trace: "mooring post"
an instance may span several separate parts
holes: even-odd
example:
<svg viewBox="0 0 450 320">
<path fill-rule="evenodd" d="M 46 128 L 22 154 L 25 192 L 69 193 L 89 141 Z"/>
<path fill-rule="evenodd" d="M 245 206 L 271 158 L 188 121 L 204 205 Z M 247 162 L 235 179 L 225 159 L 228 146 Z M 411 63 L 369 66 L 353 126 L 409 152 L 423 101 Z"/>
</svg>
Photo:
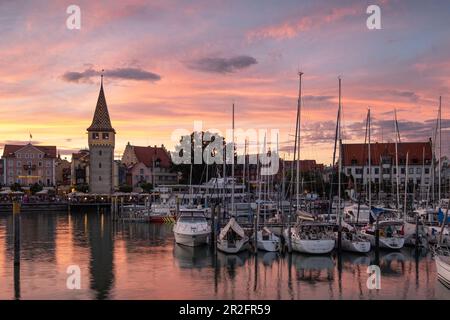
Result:
<svg viewBox="0 0 450 320">
<path fill-rule="evenodd" d="M 257 213 L 253 215 L 253 226 L 254 244 L 254 253 L 257 254 L 257 218 L 258 212 L 255 212 Z"/>
<path fill-rule="evenodd" d="M 375 238 L 375 251 L 376 263 L 378 266 L 379 262 L 379 217 L 377 217 L 376 221 Z"/>
<path fill-rule="evenodd" d="M 13 200 L 13 227 L 14 249 L 14 265 L 19 265 L 20 263 L 20 237 L 21 229 L 20 222 L 21 224 L 20 215 L 20 203 L 15 200 L 14 202 Z"/>
<path fill-rule="evenodd" d="M 20 242 L 21 228 L 20 223 L 21 225 L 20 210 L 20 203 L 14 199 L 12 208 L 13 212 L 13 230 L 14 252 L 14 291 L 16 300 L 20 299 Z"/>
<path fill-rule="evenodd" d="M 289 212 L 288 217 L 288 252 L 291 253 L 292 251 L 292 242 L 291 225 L 291 215 Z"/>
<path fill-rule="evenodd" d="M 215 238 L 216 232 L 216 221 L 215 217 L 216 213 L 216 205 L 214 204 L 211 209 L 211 239 L 210 244 L 211 246 L 215 246 L 215 242 L 216 236 Z"/>
<path fill-rule="evenodd" d="M 338 248 L 338 253 L 340 256 L 342 249 L 342 227 L 340 224 L 338 227 L 338 240 L 337 238 L 338 242 L 337 241 Z"/>
<path fill-rule="evenodd" d="M 417 213 L 416 218 L 415 234 L 416 236 L 415 241 L 415 245 L 416 249 L 418 248 L 420 244 L 419 241 L 419 216 Z"/>
</svg>

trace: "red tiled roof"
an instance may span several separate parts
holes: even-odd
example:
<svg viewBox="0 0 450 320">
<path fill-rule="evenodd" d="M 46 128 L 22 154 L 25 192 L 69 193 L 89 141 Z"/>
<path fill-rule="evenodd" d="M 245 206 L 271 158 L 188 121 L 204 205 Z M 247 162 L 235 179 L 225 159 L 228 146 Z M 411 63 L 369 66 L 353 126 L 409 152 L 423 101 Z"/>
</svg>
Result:
<svg viewBox="0 0 450 320">
<path fill-rule="evenodd" d="M 152 167 L 154 161 L 160 160 L 160 166 L 164 168 L 169 168 L 171 165 L 171 161 L 170 156 L 166 149 L 159 147 L 146 147 L 134 146 L 134 151 L 138 161 L 144 163 L 148 167 Z"/>
<path fill-rule="evenodd" d="M 406 164 L 406 154 L 408 153 L 409 164 L 422 165 L 423 151 L 425 151 L 425 163 L 429 162 L 432 158 L 432 154 L 430 142 L 403 142 L 397 144 L 399 164 Z M 343 166 L 350 166 L 353 164 L 357 166 L 361 166 L 367 163 L 368 157 L 368 145 L 362 143 L 358 144 L 342 144 L 343 162 Z M 390 157 L 395 164 L 395 143 L 373 143 L 371 146 L 371 165 L 380 165 L 380 156 Z"/>
<path fill-rule="evenodd" d="M 300 160 L 299 167 L 300 165 L 300 171 L 303 172 L 317 171 L 321 171 L 324 169 L 324 165 L 322 164 L 317 163 L 316 160 Z M 290 168 L 290 165 L 291 167 L 293 161 L 291 160 L 285 160 L 286 168 Z"/>
<path fill-rule="evenodd" d="M 72 153 L 72 159 L 78 160 L 79 159 L 88 159 L 89 157 L 89 151 L 85 150 L 82 150 L 76 153 Z"/>
<path fill-rule="evenodd" d="M 56 158 L 57 154 L 57 151 L 56 146 L 42 146 L 32 145 L 32 146 L 45 153 L 44 157 L 52 158 Z M 28 145 L 12 145 L 6 144 L 4 147 L 3 153 L 3 157 L 10 157 L 14 155 L 14 153 L 23 148 L 27 146 Z"/>
</svg>

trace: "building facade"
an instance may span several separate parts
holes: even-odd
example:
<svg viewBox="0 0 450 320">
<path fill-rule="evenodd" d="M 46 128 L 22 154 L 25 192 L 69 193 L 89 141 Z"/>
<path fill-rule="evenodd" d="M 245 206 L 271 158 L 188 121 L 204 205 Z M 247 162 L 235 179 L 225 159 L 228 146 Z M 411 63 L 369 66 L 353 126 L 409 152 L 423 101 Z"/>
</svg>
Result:
<svg viewBox="0 0 450 320">
<path fill-rule="evenodd" d="M 55 166 L 55 178 L 56 186 L 70 186 L 71 182 L 71 163 L 67 159 L 63 159 L 58 155 Z"/>
<path fill-rule="evenodd" d="M 90 160 L 89 167 L 89 189 L 90 193 L 103 194 L 111 194 L 114 190 L 114 159 L 115 137 L 116 133 L 112 126 L 107 106 L 103 88 L 103 75 L 102 77 L 101 86 L 93 119 L 89 128 L 87 128 L 88 133 L 89 155 Z"/>
<path fill-rule="evenodd" d="M 71 186 L 83 185 L 87 185 L 89 182 L 89 150 L 84 149 L 72 154 L 71 169 Z"/>
<path fill-rule="evenodd" d="M 15 183 L 17 183 L 23 186 L 29 186 L 36 183 L 46 186 L 55 186 L 56 183 L 55 179 L 56 152 L 56 146 L 36 146 L 30 143 L 23 145 L 5 145 L 2 158 L 3 162 L 3 185 L 9 186 Z"/>
<path fill-rule="evenodd" d="M 172 165 L 170 155 L 163 145 L 160 147 L 155 146 L 151 147 L 134 146 L 128 143 L 124 151 L 122 158 L 122 164 L 127 167 L 127 184 L 131 185 L 134 189 L 138 189 L 141 183 L 151 183 L 153 186 L 177 183 L 177 174 L 171 171 Z"/>
<path fill-rule="evenodd" d="M 342 144 L 342 153 L 343 157 L 342 166 L 343 173 L 350 177 L 357 188 L 367 184 L 370 178 L 373 184 L 378 185 L 384 190 L 396 185 L 396 152 L 394 143 L 375 143 L 370 146 L 371 160 L 371 174 L 368 165 L 368 145 L 362 144 Z M 432 182 L 432 156 L 431 141 L 426 142 L 406 142 L 398 143 L 397 147 L 399 174 L 399 184 L 404 185 L 407 178 L 409 186 L 426 187 Z M 408 164 L 405 162 L 408 154 Z"/>
</svg>

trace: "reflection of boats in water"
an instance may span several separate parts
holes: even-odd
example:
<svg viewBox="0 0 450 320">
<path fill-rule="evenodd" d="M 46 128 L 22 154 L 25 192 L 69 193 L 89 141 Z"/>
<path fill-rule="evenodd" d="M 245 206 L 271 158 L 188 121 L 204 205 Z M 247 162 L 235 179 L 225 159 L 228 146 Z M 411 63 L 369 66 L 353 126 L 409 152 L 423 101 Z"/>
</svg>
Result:
<svg viewBox="0 0 450 320">
<path fill-rule="evenodd" d="M 363 255 L 355 253 L 347 252 L 343 253 L 342 252 L 341 258 L 343 263 L 345 264 L 347 263 L 351 265 L 370 265 L 371 263 L 371 258 L 367 255 Z"/>
<path fill-rule="evenodd" d="M 228 254 L 218 251 L 217 252 L 217 257 L 216 262 L 218 267 L 222 267 L 231 268 L 241 267 L 245 265 L 245 263 L 249 256 L 249 252 L 247 251 L 240 252 L 236 254 Z"/>
<path fill-rule="evenodd" d="M 331 256 L 325 255 L 314 255 L 292 254 L 292 262 L 295 266 L 298 272 L 297 276 L 298 280 L 313 281 L 328 281 L 333 280 L 334 276 L 334 264 L 333 260 Z"/>
<path fill-rule="evenodd" d="M 173 229 L 174 234 L 176 243 L 188 246 L 199 246 L 207 243 L 211 230 L 204 214 L 196 212 L 185 212 L 180 214 Z"/>
<path fill-rule="evenodd" d="M 279 258 L 279 254 L 276 252 L 258 252 L 258 258 L 261 262 L 262 260 L 263 265 L 267 266 L 271 266 L 275 260 L 276 260 Z"/>
<path fill-rule="evenodd" d="M 283 235 L 287 244 L 291 240 L 292 250 L 302 253 L 313 254 L 325 254 L 329 253 L 334 249 L 335 241 L 333 230 L 333 225 L 328 223 L 318 222 L 316 220 L 311 214 L 304 212 L 298 212 L 298 220 L 295 226 L 290 229 L 290 235 L 289 232 L 289 228 L 286 228 Z"/>
<path fill-rule="evenodd" d="M 404 274 L 404 270 L 406 259 L 404 254 L 400 251 L 380 251 L 380 256 L 379 265 L 382 275 L 389 276 L 401 276 Z M 371 258 L 373 257 L 372 261 L 375 261 L 375 253 L 371 253 Z"/>
<path fill-rule="evenodd" d="M 176 262 L 180 268 L 188 268 L 186 269 L 211 267 L 212 263 L 211 258 L 212 253 L 208 246 L 203 246 L 193 247 L 176 244 L 175 243 L 173 253 Z"/>
</svg>

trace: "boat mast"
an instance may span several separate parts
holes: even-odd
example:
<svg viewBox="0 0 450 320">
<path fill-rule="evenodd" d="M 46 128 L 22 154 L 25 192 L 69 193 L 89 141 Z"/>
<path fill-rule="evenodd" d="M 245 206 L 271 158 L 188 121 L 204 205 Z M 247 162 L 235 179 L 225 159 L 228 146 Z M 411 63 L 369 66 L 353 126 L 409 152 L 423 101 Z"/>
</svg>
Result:
<svg viewBox="0 0 450 320">
<path fill-rule="evenodd" d="M 439 182 L 438 187 L 438 197 L 439 205 L 441 202 L 441 174 L 442 168 L 441 164 L 442 160 L 442 156 L 441 152 L 442 148 L 441 127 L 441 95 L 439 98 L 438 123 L 438 127 L 439 143 L 439 151 L 438 170 L 438 178 Z"/>
<path fill-rule="evenodd" d="M 421 184 L 420 189 L 421 197 L 420 197 L 423 202 L 424 200 L 424 180 L 425 162 L 425 147 L 423 147 L 422 162 L 421 179 Z"/>
<path fill-rule="evenodd" d="M 400 200 L 399 181 L 399 174 L 398 155 L 398 143 L 400 139 L 398 126 L 397 115 L 396 109 L 394 109 L 394 117 L 395 137 L 395 151 L 396 171 L 396 195 L 397 201 L 396 205 L 397 211 L 399 210 Z"/>
<path fill-rule="evenodd" d="M 338 166 L 338 200 L 337 215 L 339 223 L 339 227 L 340 229 L 342 225 L 341 204 L 341 181 L 342 159 L 342 147 L 341 126 L 341 77 L 338 78 L 339 84 L 339 96 L 338 117 L 338 138 L 339 144 L 338 149 L 339 147 L 338 154 L 339 159 Z"/>
<path fill-rule="evenodd" d="M 299 191 L 300 169 L 300 147 L 301 115 L 301 107 L 302 85 L 302 78 L 303 72 L 299 71 L 298 73 L 299 77 L 299 94 L 298 99 L 297 114 L 298 130 L 296 139 L 298 144 L 297 149 L 296 175 L 296 201 L 297 211 L 300 207 L 299 202 Z"/>
<path fill-rule="evenodd" d="M 235 107 L 233 102 L 232 107 L 232 154 L 232 160 L 231 158 L 232 164 L 232 185 L 231 204 L 232 208 L 231 209 L 231 214 L 234 218 L 235 212 L 234 198 L 235 188 L 235 184 L 234 177 L 235 179 L 234 170 L 235 155 L 234 138 L 234 132 L 235 126 L 234 117 Z"/>
<path fill-rule="evenodd" d="M 407 206 L 407 202 L 408 184 L 408 162 L 409 152 L 407 152 L 406 157 L 406 164 L 405 181 L 405 189 L 404 200 L 403 217 L 403 221 L 406 222 Z"/>
<path fill-rule="evenodd" d="M 369 200 L 368 198 L 369 206 L 369 210 L 371 210 L 371 184 L 372 180 L 371 161 L 371 123 L 370 108 L 369 106 L 368 113 L 368 159 L 369 179 L 368 190 Z"/>
</svg>

